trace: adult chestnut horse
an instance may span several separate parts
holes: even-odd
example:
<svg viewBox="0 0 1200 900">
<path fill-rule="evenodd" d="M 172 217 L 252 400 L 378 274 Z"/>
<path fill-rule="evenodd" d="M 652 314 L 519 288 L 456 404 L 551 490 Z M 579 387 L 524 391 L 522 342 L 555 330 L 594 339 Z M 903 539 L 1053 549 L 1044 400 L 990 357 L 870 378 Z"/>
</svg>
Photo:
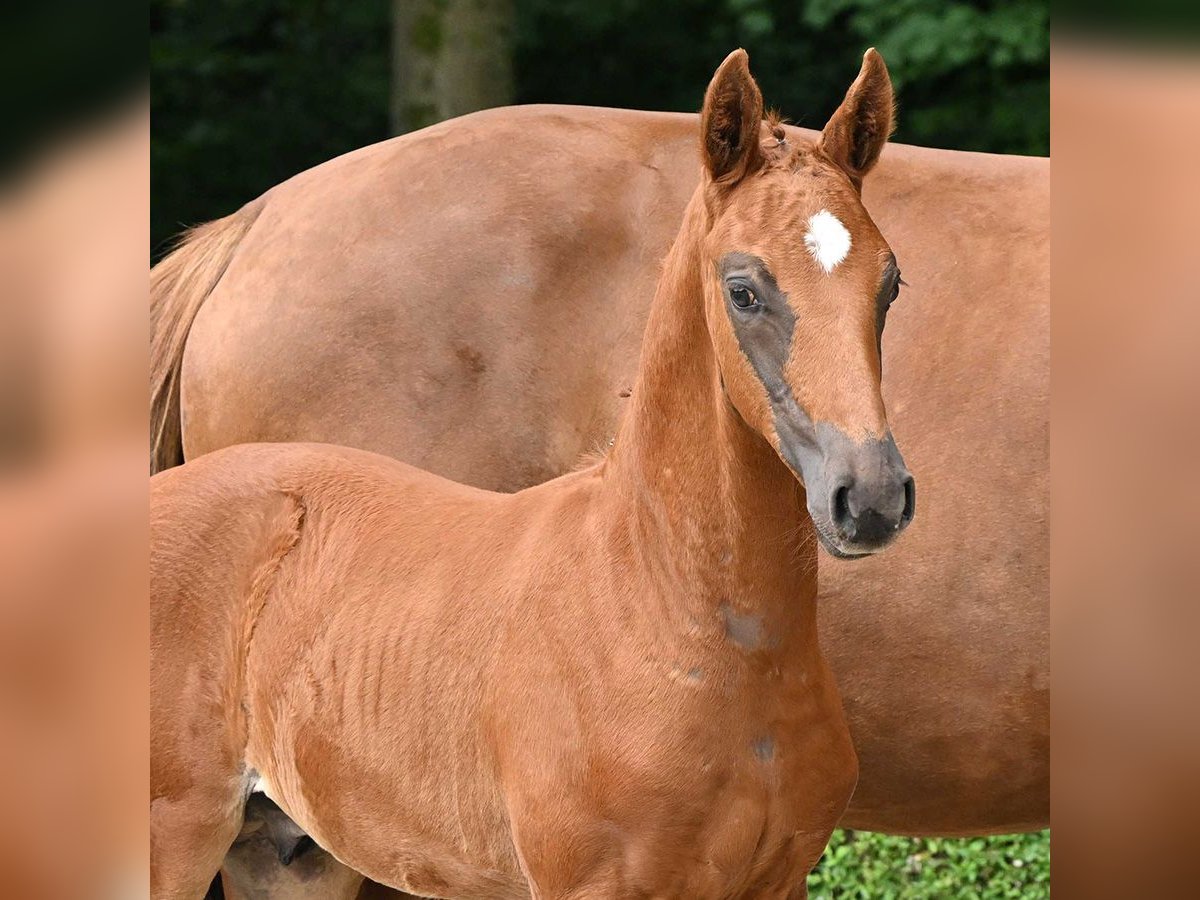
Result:
<svg viewBox="0 0 1200 900">
<path fill-rule="evenodd" d="M 242 825 L 246 797 L 259 788 L 344 864 L 385 885 L 443 898 L 798 897 L 852 793 L 858 768 L 833 677 L 818 648 L 816 620 L 817 542 L 842 557 L 873 554 L 891 543 L 913 517 L 915 489 L 888 428 L 880 388 L 879 337 L 901 279 L 895 257 L 860 202 L 858 187 L 892 130 L 892 84 L 874 50 L 817 144 L 760 138 L 763 101 L 740 49 L 722 62 L 705 95 L 700 131 L 704 169 L 654 295 L 632 405 L 606 458 L 585 469 L 514 494 L 484 492 L 365 451 L 310 444 L 256 444 L 224 449 L 154 477 L 151 492 L 151 890 L 154 897 L 201 896 Z"/>
<path fill-rule="evenodd" d="M 658 269 L 696 182 L 696 116 L 563 107 L 521 107 L 479 113 L 357 151 L 293 178 L 228 218 L 201 227 L 152 276 L 157 467 L 241 441 L 317 440 L 374 450 L 478 487 L 512 491 L 573 469 L 581 455 L 608 445 L 627 400 Z M 911 467 L 922 478 L 922 514 L 905 541 L 885 561 L 823 562 L 822 642 L 839 681 L 862 772 L 844 824 L 895 833 L 962 834 L 1023 830 L 1049 824 L 1048 596 L 1049 162 L 1045 160 L 932 150 L 892 144 L 865 187 L 865 199 L 903 261 L 910 286 L 890 317 L 886 401 Z M 789 142 L 812 140 L 815 133 L 788 127 Z"/>
</svg>

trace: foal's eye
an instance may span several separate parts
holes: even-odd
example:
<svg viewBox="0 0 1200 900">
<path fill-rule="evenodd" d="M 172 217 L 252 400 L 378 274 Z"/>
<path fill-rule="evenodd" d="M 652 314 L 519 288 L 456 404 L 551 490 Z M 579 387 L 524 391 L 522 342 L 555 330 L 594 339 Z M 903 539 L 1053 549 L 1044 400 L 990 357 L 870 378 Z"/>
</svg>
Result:
<svg viewBox="0 0 1200 900">
<path fill-rule="evenodd" d="M 759 304 L 754 294 L 748 288 L 741 286 L 735 286 L 730 289 L 730 297 L 733 304 L 740 309 L 746 309 Z"/>
</svg>

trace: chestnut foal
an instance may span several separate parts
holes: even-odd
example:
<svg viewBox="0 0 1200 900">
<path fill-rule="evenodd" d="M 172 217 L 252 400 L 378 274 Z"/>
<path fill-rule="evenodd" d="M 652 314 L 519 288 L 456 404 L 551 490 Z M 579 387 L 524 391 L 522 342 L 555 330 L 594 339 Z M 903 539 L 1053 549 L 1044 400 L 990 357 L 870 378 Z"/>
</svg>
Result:
<svg viewBox="0 0 1200 900">
<path fill-rule="evenodd" d="M 893 100 L 886 68 L 874 50 L 817 144 L 761 138 L 763 102 L 741 50 L 722 63 L 707 90 L 701 121 L 703 172 L 653 299 L 632 406 L 607 457 L 591 467 L 509 496 L 466 487 L 371 453 L 320 445 L 246 445 L 222 450 L 154 477 L 151 492 L 152 663 L 151 884 L 153 897 L 201 897 L 242 825 L 248 795 L 261 790 L 342 863 L 385 885 L 437 897 L 798 897 L 853 789 L 858 769 L 833 679 L 816 643 L 816 539 L 841 557 L 874 553 L 895 538 L 913 516 L 913 485 L 887 428 L 880 392 L 879 333 L 900 278 L 893 255 L 860 203 L 860 186 L 891 132 Z"/>
</svg>

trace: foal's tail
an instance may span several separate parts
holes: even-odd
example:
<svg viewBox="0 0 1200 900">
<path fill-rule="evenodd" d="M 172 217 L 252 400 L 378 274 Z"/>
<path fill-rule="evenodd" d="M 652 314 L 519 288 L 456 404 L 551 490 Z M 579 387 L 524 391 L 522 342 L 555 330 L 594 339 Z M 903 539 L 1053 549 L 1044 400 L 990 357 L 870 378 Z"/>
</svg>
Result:
<svg viewBox="0 0 1200 900">
<path fill-rule="evenodd" d="M 183 463 L 179 389 L 182 357 L 191 325 L 198 311 L 224 273 L 238 245 L 258 216 L 262 203 L 256 201 L 227 217 L 197 226 L 185 232 L 178 246 L 150 271 L 150 444 L 152 473 Z"/>
</svg>

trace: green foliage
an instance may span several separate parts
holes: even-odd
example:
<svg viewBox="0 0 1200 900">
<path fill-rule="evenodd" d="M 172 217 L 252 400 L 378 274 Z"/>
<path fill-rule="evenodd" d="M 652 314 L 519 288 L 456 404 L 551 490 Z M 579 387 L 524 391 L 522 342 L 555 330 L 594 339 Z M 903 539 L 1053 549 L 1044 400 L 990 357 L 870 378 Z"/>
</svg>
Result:
<svg viewBox="0 0 1200 900">
<path fill-rule="evenodd" d="M 843 29 L 823 32 L 804 23 L 799 5 L 789 0 L 622 0 L 598 4 L 591 0 L 518 0 L 516 69 L 519 102 L 545 101 L 647 109 L 698 111 L 705 87 L 718 63 L 735 47 L 744 46 L 750 52 L 752 67 L 767 100 L 794 123 L 819 129 L 836 106 L 858 69 L 863 42 Z"/>
<path fill-rule="evenodd" d="M 951 0 L 809 0 L 804 9 L 805 22 L 817 29 L 843 29 L 878 48 L 887 61 L 902 102 L 901 128 L 907 142 L 936 146 L 1043 155 L 1049 153 L 1049 5 L 1043 0 L 1006 0 L 1002 2 Z"/>
<path fill-rule="evenodd" d="M 715 65 L 735 46 L 746 46 L 767 100 L 794 123 L 819 129 L 841 99 L 867 47 L 876 45 L 883 54 L 899 89 L 901 111 L 896 140 L 923 145 L 1008 153 L 1047 154 L 1049 149 L 1049 8 L 1047 0 L 816 0 L 617 0 L 608 4 L 588 0 L 518 0 L 517 72 L 519 100 L 583 103 L 637 108 L 694 111 Z"/>
<path fill-rule="evenodd" d="M 963 839 L 917 839 L 846 830 L 836 831 L 821 861 L 808 880 L 810 900 L 1041 900 L 1050 896 L 1050 832 Z"/>
<path fill-rule="evenodd" d="M 375 0 L 151 0 L 152 166 L 152 246 L 157 246 L 183 226 L 228 214 L 283 179 L 339 154 L 386 137 L 390 80 L 389 4 Z"/>
</svg>

